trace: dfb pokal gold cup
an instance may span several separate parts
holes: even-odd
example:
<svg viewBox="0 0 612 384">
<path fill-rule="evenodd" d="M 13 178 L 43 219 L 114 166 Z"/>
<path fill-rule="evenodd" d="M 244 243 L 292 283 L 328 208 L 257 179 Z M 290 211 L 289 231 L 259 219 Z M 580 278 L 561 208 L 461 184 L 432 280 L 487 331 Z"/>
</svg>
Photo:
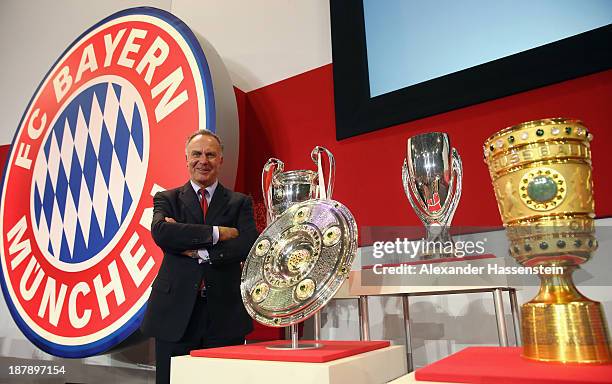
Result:
<svg viewBox="0 0 612 384">
<path fill-rule="evenodd" d="M 574 285 L 571 275 L 580 265 L 588 260 L 597 248 L 594 225 L 594 208 L 590 143 L 592 136 L 580 121 L 560 118 L 530 121 L 499 131 L 485 141 L 484 156 L 490 172 L 500 212 L 510 243 L 510 254 L 522 265 L 541 269 L 545 267 L 559 273 L 540 273 L 541 286 L 536 297 L 521 307 L 521 324 L 523 344 L 523 356 L 534 360 L 569 363 L 612 363 L 607 327 L 601 304 L 584 297 Z"/>
</svg>

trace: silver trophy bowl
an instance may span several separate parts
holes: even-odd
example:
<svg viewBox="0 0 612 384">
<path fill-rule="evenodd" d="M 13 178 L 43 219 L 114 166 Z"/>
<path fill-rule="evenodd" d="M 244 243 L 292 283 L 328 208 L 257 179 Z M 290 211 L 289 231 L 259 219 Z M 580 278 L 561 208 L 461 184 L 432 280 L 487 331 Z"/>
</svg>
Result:
<svg viewBox="0 0 612 384">
<path fill-rule="evenodd" d="M 323 147 L 317 146 L 311 151 L 311 158 L 317 166 L 317 171 L 303 170 L 284 171 L 284 164 L 280 159 L 270 158 L 263 167 L 262 176 L 262 191 L 267 214 L 267 224 L 269 225 L 290 207 L 294 204 L 316 198 L 330 199 L 333 189 L 335 170 L 335 162 L 334 157 L 330 151 Z M 322 165 L 322 154 L 327 156 L 329 165 L 327 186 L 325 186 Z"/>
<path fill-rule="evenodd" d="M 407 149 L 402 171 L 402 178 L 404 189 L 409 201 L 417 215 L 424 224 L 427 232 L 427 243 L 447 244 L 453 240 L 449 233 L 449 228 L 461 195 L 462 175 L 462 165 L 460 157 L 457 151 L 451 147 L 448 134 L 440 132 L 433 132 L 413 136 L 407 140 Z M 440 247 L 434 247 L 435 252 L 424 252 L 420 257 L 429 258 L 449 257 L 453 255 L 439 251 Z"/>
<path fill-rule="evenodd" d="M 270 212 L 272 221 L 277 218 L 293 204 L 316 198 L 318 185 L 318 174 L 310 170 L 291 170 L 293 171 L 279 172 L 272 179 L 270 198 L 271 199 L 268 211 Z"/>
</svg>

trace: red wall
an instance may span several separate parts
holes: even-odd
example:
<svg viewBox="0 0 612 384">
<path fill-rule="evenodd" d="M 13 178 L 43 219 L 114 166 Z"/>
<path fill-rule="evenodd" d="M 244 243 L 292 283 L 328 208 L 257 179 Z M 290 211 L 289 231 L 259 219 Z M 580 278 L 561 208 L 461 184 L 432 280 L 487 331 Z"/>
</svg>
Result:
<svg viewBox="0 0 612 384">
<path fill-rule="evenodd" d="M 287 169 L 315 168 L 308 155 L 314 146 L 321 145 L 331 150 L 336 158 L 337 168 L 334 198 L 348 206 L 355 216 L 359 226 L 390 226 L 421 225 L 403 193 L 400 168 L 404 158 L 406 138 L 427 131 L 444 131 L 450 134 L 452 143 L 458 150 L 463 160 L 464 170 L 463 193 L 453 223 L 460 225 L 501 225 L 500 219 L 486 166 L 482 160 L 482 142 L 492 133 L 507 126 L 534 119 L 562 116 L 581 119 L 595 136 L 592 145 L 593 153 L 596 211 L 599 217 L 612 216 L 612 203 L 605 192 L 612 190 L 609 150 L 612 150 L 612 110 L 609 105 L 612 98 L 612 70 L 603 72 L 480 104 L 340 141 L 335 140 L 335 126 L 332 65 L 330 64 L 248 93 L 235 88 L 240 122 L 240 151 L 236 189 L 251 194 L 257 204 L 256 210 L 261 211 L 261 169 L 268 157 L 276 157 L 284 161 Z M 9 146 L 0 146 L 0 160 L 3 165 Z"/>
<path fill-rule="evenodd" d="M 407 138 L 418 133 L 443 130 L 451 135 L 451 141 L 462 157 L 464 168 L 463 194 L 453 224 L 466 225 L 501 225 L 487 169 L 482 160 L 482 145 L 485 138 L 499 129 L 528 120 L 560 116 L 582 119 L 596 138 L 592 141 L 596 206 L 598 216 L 612 216 L 612 203 L 605 192 L 611 190 L 610 155 L 607 151 L 612 149 L 612 111 L 609 104 L 612 99 L 612 71 L 607 71 L 404 124 L 337 142 L 335 135 L 332 65 L 328 65 L 248 93 L 235 89 L 240 121 L 240 149 L 236 189 L 254 196 L 259 227 L 263 229 L 263 207 L 260 188 L 261 167 L 269 157 L 277 157 L 285 162 L 287 169 L 315 168 L 308 155 L 314 146 L 321 145 L 331 150 L 336 157 L 337 169 L 334 197 L 349 207 L 355 216 L 359 226 L 392 226 L 421 225 L 404 194 L 400 176 Z M 255 339 L 278 338 L 277 330 L 267 330 L 251 335 Z M 0 146 L 0 160 L 3 165 L 10 145 Z"/>
<path fill-rule="evenodd" d="M 248 93 L 238 105 L 247 110 L 241 112 L 241 150 L 240 159 L 241 189 L 253 195 L 256 201 L 261 201 L 260 182 L 262 166 L 269 157 L 276 157 L 284 161 L 287 169 L 314 168 L 309 155 L 314 146 L 321 145 L 331 150 L 336 157 L 337 171 L 333 198 L 347 205 L 355 216 L 359 226 L 392 226 L 421 225 L 405 196 L 401 181 L 401 167 L 405 153 L 406 138 L 416 134 L 431 131 L 443 131 L 450 134 L 452 144 L 460 152 L 464 168 L 463 193 L 453 223 L 460 225 L 500 225 L 501 223 L 487 168 L 483 161 L 482 144 L 489 135 L 505 127 L 530 120 L 551 117 L 567 117 L 581 119 L 595 136 L 592 144 L 593 153 L 596 211 L 599 217 L 612 215 L 612 202 L 607 199 L 606 192 L 612 189 L 609 167 L 612 144 L 610 99 L 612 101 L 612 70 L 591 75 L 457 110 L 340 141 L 335 140 L 335 126 L 332 65 L 330 64 Z"/>
</svg>

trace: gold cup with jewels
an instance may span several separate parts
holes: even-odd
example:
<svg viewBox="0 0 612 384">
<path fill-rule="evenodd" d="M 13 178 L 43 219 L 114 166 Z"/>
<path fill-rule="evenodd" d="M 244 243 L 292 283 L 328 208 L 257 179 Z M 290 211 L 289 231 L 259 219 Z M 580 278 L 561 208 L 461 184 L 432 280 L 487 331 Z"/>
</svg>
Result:
<svg viewBox="0 0 612 384">
<path fill-rule="evenodd" d="M 484 148 L 484 159 L 488 166 L 500 212 L 510 244 L 510 254 L 523 266 L 537 268 L 541 283 L 537 296 L 521 306 L 521 325 L 524 357 L 540 361 L 599 364 L 612 362 L 608 332 L 601 304 L 587 298 L 578 291 L 572 280 L 572 273 L 591 257 L 597 246 L 595 235 L 590 142 L 593 138 L 581 121 L 561 118 L 555 118 L 527 122 L 501 130 L 487 139 Z"/>
</svg>

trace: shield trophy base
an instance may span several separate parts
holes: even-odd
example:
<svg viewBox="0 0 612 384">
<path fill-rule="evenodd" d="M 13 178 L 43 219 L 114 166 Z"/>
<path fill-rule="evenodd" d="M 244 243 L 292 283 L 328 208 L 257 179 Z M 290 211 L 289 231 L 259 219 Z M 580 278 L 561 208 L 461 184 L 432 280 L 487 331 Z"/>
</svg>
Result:
<svg viewBox="0 0 612 384">
<path fill-rule="evenodd" d="M 318 343 L 298 343 L 296 347 L 294 345 L 290 343 L 285 343 L 287 344 L 282 344 L 270 346 L 266 347 L 266 349 L 273 350 L 300 350 L 315 349 L 322 348 L 324 344 Z"/>
<path fill-rule="evenodd" d="M 522 305 L 521 310 L 521 324 L 523 339 L 523 357 L 534 360 L 563 363 L 599 364 L 607 364 L 612 363 L 612 356 L 606 324 L 605 316 L 600 303 L 591 300 L 582 295 L 576 288 L 571 278 L 572 267 L 568 267 L 564 274 L 541 276 L 542 281 L 538 295 L 531 301 Z"/>
</svg>

